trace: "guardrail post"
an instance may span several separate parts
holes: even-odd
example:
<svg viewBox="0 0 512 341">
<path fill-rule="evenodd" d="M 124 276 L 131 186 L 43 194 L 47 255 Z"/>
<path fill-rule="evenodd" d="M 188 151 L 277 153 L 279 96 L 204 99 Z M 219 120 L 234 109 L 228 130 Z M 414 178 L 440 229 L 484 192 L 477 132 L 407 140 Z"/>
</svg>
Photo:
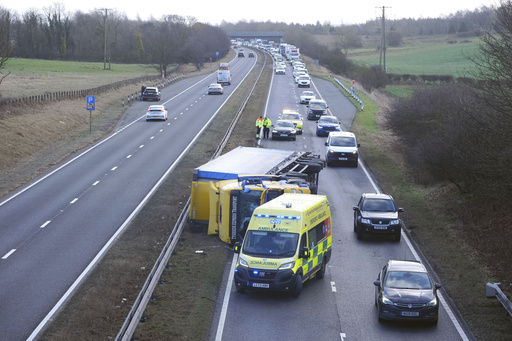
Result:
<svg viewBox="0 0 512 341">
<path fill-rule="evenodd" d="M 501 289 L 501 283 L 486 283 L 486 289 L 485 287 L 486 297 L 496 297 L 500 302 L 506 310 L 509 315 L 512 316 L 512 304 L 511 302 Z"/>
</svg>

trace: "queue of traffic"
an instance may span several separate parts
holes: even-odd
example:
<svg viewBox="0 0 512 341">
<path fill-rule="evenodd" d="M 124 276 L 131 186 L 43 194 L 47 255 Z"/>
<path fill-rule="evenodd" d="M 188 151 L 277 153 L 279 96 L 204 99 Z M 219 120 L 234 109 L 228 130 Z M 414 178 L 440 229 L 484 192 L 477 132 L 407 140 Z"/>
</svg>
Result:
<svg viewBox="0 0 512 341">
<path fill-rule="evenodd" d="M 238 257 L 233 276 L 236 290 L 241 293 L 251 290 L 268 290 L 285 292 L 294 297 L 300 296 L 304 282 L 313 278 L 322 279 L 325 274 L 326 265 L 331 260 L 333 228 L 329 200 L 323 195 L 281 191 L 283 193 L 269 201 L 259 200 L 262 204 L 249 210 L 253 213 L 233 245 Z M 390 260 L 379 273 L 375 283 L 375 301 L 379 319 L 423 321 L 437 323 L 439 311 L 437 290 L 441 287 L 420 262 L 405 260 Z M 316 121 L 316 136 L 327 136 L 325 143 L 325 165 L 329 166 L 340 163 L 358 167 L 359 149 L 355 134 L 342 130 L 339 120 L 329 112 L 327 103 L 321 99 L 317 99 L 314 91 L 307 89 L 300 95 L 300 103 L 307 105 L 307 121 Z M 354 231 L 359 241 L 369 235 L 390 236 L 398 242 L 401 238 L 402 223 L 398 215 L 403 209 L 396 206 L 392 197 L 387 194 L 363 193 L 354 211 Z M 302 134 L 306 126 L 300 112 L 284 108 L 272 126 L 272 140 L 283 139 L 295 140 L 297 134 Z M 311 87 L 311 79 L 304 63 L 297 57 L 290 61 L 295 84 L 299 87 Z M 275 76 L 287 75 L 287 68 L 283 56 L 273 53 Z"/>
</svg>

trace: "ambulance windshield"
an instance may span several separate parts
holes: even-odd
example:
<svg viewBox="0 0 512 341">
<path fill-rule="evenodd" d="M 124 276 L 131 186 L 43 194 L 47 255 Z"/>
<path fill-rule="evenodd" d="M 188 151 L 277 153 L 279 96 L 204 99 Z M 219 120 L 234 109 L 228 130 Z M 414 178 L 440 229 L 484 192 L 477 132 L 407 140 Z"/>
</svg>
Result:
<svg viewBox="0 0 512 341">
<path fill-rule="evenodd" d="M 299 235 L 295 233 L 270 231 L 253 230 L 249 230 L 244 238 L 243 252 L 248 255 L 255 256 L 272 258 L 293 257 L 296 253 Z"/>
</svg>

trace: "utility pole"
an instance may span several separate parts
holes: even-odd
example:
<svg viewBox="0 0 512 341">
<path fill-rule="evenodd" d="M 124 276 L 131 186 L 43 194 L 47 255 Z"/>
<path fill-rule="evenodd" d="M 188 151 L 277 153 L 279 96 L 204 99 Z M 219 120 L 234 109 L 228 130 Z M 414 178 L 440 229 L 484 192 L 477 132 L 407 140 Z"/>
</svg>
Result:
<svg viewBox="0 0 512 341">
<path fill-rule="evenodd" d="M 385 72 L 387 71 L 386 64 L 386 59 L 385 55 L 386 47 L 385 24 L 385 6 L 382 6 L 382 16 L 381 18 L 382 22 L 381 47 L 380 56 L 380 60 L 379 64 L 382 70 Z"/>
<path fill-rule="evenodd" d="M 106 70 L 107 52 L 107 24 L 108 10 L 112 10 L 107 8 L 103 8 L 99 10 L 104 10 L 104 14 L 103 18 L 104 24 L 104 70 Z"/>
</svg>

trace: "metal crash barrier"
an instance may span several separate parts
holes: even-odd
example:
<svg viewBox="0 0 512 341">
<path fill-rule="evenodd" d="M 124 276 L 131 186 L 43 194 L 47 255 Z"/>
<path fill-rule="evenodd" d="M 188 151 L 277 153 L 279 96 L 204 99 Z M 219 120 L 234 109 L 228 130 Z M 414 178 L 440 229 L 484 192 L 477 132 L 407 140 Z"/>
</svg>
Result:
<svg viewBox="0 0 512 341">
<path fill-rule="evenodd" d="M 512 304 L 510 300 L 508 298 L 503 292 L 501 288 L 501 283 L 486 283 L 486 290 L 485 288 L 486 297 L 496 297 L 501 303 L 507 311 L 510 316 L 512 316 Z"/>
</svg>

